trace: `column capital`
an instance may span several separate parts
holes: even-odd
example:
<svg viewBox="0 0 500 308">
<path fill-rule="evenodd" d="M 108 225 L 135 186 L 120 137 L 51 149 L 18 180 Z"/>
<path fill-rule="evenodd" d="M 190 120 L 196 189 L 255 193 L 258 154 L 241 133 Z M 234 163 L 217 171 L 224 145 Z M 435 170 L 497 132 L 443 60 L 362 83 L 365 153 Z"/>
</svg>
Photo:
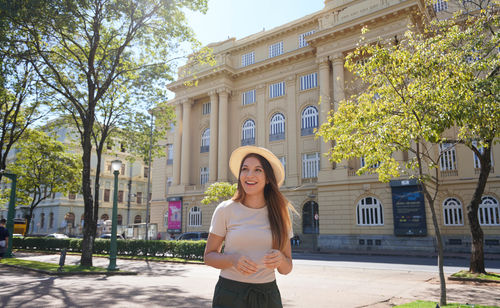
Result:
<svg viewBox="0 0 500 308">
<path fill-rule="evenodd" d="M 338 52 L 329 56 L 330 61 L 333 63 L 344 62 L 344 56 L 342 52 Z"/>
<path fill-rule="evenodd" d="M 320 66 L 323 65 L 329 65 L 329 56 L 324 56 L 316 58 L 316 63 L 320 65 Z"/>
<path fill-rule="evenodd" d="M 184 98 L 180 100 L 180 104 L 185 105 L 192 105 L 194 102 L 195 101 L 191 98 Z"/>
<path fill-rule="evenodd" d="M 208 95 L 211 97 L 217 94 L 217 93 L 216 89 L 214 89 L 209 91 L 208 90 Z"/>
<path fill-rule="evenodd" d="M 288 76 L 284 79 L 289 82 L 289 81 L 293 81 L 296 80 L 296 76 L 295 74 L 293 75 Z"/>
<path fill-rule="evenodd" d="M 222 87 L 217 89 L 217 93 L 220 95 L 225 95 L 223 94 L 230 95 L 231 95 L 231 90 L 229 88 L 225 87 Z"/>
</svg>

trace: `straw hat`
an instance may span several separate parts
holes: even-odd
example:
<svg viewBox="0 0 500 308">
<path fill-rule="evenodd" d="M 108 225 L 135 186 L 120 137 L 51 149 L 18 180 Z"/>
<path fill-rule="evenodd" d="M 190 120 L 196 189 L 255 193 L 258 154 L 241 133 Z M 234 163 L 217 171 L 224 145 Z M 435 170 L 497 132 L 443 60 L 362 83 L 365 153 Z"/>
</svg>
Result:
<svg viewBox="0 0 500 308">
<path fill-rule="evenodd" d="M 260 155 L 266 159 L 270 164 L 273 170 L 277 182 L 278 188 L 283 184 L 285 175 L 284 168 L 281 162 L 272 152 L 265 148 L 253 146 L 243 146 L 234 150 L 231 155 L 229 162 L 229 166 L 231 171 L 236 178 L 238 178 L 241 164 L 243 159 L 249 154 L 254 153 Z"/>
</svg>

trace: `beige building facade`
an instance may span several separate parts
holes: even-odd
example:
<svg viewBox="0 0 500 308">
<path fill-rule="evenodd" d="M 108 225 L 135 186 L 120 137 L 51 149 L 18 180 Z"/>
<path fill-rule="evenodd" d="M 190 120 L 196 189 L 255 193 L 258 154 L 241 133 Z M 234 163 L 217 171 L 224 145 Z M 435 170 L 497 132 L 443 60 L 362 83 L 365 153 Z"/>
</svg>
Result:
<svg viewBox="0 0 500 308">
<path fill-rule="evenodd" d="M 369 1 L 327 0 L 322 10 L 281 26 L 237 40 L 233 38 L 209 45 L 214 51 L 217 62 L 216 67 L 191 67 L 189 63 L 179 70 L 180 79 L 167 87 L 176 94 L 169 104 L 175 107 L 177 123 L 166 139 L 167 157 L 154 161 L 152 171 L 153 190 L 150 222 L 156 223 L 164 238 L 173 233 L 208 230 L 212 214 L 217 204 L 202 205 L 203 191 L 212 183 L 218 181 L 236 182 L 228 167 L 229 154 L 239 146 L 251 144 L 268 148 L 280 158 L 285 168 L 286 178 L 282 191 L 301 215 L 294 217 L 294 233 L 301 238 L 301 248 L 319 250 L 353 249 L 364 250 L 392 250 L 396 249 L 434 251 L 435 243 L 431 215 L 415 182 L 403 177 L 387 183 L 378 182 L 377 175 L 356 175 L 356 171 L 364 164 L 363 158 L 332 164 L 324 155 L 331 145 L 314 136 L 315 129 L 326 121 L 328 112 L 337 110 L 338 102 L 354 93 L 357 87 L 352 74 L 344 68 L 345 56 L 357 46 L 363 25 L 370 28 L 367 39 L 400 37 L 410 24 L 417 20 L 416 14 L 429 12 L 420 0 L 379 0 Z M 478 177 L 478 167 L 472 152 L 463 146 L 442 149 L 448 153 L 440 168 L 443 181 L 442 189 L 437 202 L 438 218 L 448 251 L 470 251 L 470 239 L 466 211 Z M 486 240 L 485 251 L 500 251 L 500 173 L 493 167 L 480 210 Z M 493 163 L 500 160 L 500 149 L 497 144 L 493 150 Z M 440 5 L 449 4 L 436 1 L 435 10 L 440 14 L 446 14 Z M 194 76 L 199 80 L 196 86 L 185 85 Z M 403 153 L 396 153 L 397 159 L 404 161 L 408 156 Z"/>
</svg>

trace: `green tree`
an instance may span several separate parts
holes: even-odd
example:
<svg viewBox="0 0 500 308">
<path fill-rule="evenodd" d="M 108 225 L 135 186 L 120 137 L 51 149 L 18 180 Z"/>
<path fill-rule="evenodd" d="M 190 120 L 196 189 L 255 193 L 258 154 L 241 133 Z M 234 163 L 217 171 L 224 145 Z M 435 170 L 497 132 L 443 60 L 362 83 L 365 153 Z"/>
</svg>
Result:
<svg viewBox="0 0 500 308">
<path fill-rule="evenodd" d="M 76 193 L 80 192 L 81 176 L 81 162 L 78 155 L 70 152 L 66 146 L 43 132 L 34 130 L 28 130 L 15 148 L 19 151 L 16 154 L 14 162 L 8 165 L 8 170 L 18 175 L 17 190 L 17 206 L 28 207 L 27 222 L 27 232 L 29 232 L 29 228 L 33 212 L 40 203 L 56 193 Z"/>
<path fill-rule="evenodd" d="M 403 175 L 418 179 L 431 212 L 438 248 L 438 262 L 441 291 L 440 305 L 446 305 L 446 289 L 443 268 L 443 244 L 435 207 L 435 202 L 441 182 L 439 168 L 441 153 L 439 146 L 446 143 L 467 145 L 477 154 L 481 162 L 481 173 L 473 200 L 468 208 L 468 215 L 472 228 L 480 228 L 477 219 L 477 208 L 472 203 L 479 203 L 489 171 L 491 146 L 497 137 L 500 119 L 498 97 L 498 33 L 498 4 L 490 3 L 491 5 L 471 14 L 461 11 L 450 19 L 422 24 L 407 31 L 404 36 L 388 40 L 377 39 L 369 42 L 363 41 L 360 47 L 347 56 L 346 67 L 361 79 L 364 88 L 359 93 L 340 103 L 337 111 L 329 116 L 327 123 L 323 123 L 318 132 L 326 141 L 335 140 L 335 145 L 328 153 L 334 162 L 363 156 L 366 164 L 357 173 L 378 173 L 381 182 Z M 410 153 L 410 159 L 406 162 L 397 161 L 394 155 L 397 151 Z M 482 237 L 478 242 L 475 238 L 472 258 L 483 258 L 473 252 L 482 243 Z M 471 261 L 471 270 L 481 262 Z M 480 151 L 473 141 L 483 146 L 484 151 Z M 454 128 L 458 128 L 459 134 L 455 133 Z"/>
<path fill-rule="evenodd" d="M 96 122 L 100 122 L 98 110 L 106 96 L 114 96 L 128 104 L 153 103 L 166 99 L 165 83 L 173 78 L 175 71 L 175 58 L 182 53 L 182 47 L 199 48 L 190 28 L 186 24 L 184 9 L 206 12 L 207 0 L 174 0 L 170 1 L 156 0 L 99 0 L 89 1 L 47 0 L 43 1 L 27 0 L 23 2 L 22 14 L 11 17 L 24 34 L 20 39 L 35 58 L 29 57 L 43 83 L 58 95 L 58 101 L 68 110 L 72 112 L 76 125 L 81 125 L 79 129 L 82 151 L 82 187 L 84 202 L 84 233 L 81 262 L 82 266 L 91 266 L 96 224 L 94 202 L 90 178 L 90 161 L 92 149 L 92 140 Z M 214 59 L 207 57 L 209 50 L 203 49 L 192 56 L 200 62 Z M 123 98 L 130 98 L 126 102 Z"/>
<path fill-rule="evenodd" d="M 201 203 L 207 205 L 211 203 L 216 202 L 223 198 L 228 198 L 232 197 L 235 193 L 237 189 L 237 183 L 231 184 L 227 182 L 217 182 L 210 185 L 205 192 L 204 191 L 205 196 Z"/>
</svg>

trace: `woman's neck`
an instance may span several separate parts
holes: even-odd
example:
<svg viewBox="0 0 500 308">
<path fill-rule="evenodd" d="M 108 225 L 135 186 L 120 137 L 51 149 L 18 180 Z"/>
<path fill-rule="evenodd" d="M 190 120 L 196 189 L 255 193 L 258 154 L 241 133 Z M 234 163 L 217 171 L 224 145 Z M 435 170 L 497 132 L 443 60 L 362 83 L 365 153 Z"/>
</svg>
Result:
<svg viewBox="0 0 500 308">
<path fill-rule="evenodd" d="M 264 196 L 264 194 L 260 194 L 258 195 L 246 195 L 244 201 L 243 199 L 243 204 L 248 207 L 258 209 L 258 208 L 262 208 L 266 206 L 266 202 Z"/>
</svg>

